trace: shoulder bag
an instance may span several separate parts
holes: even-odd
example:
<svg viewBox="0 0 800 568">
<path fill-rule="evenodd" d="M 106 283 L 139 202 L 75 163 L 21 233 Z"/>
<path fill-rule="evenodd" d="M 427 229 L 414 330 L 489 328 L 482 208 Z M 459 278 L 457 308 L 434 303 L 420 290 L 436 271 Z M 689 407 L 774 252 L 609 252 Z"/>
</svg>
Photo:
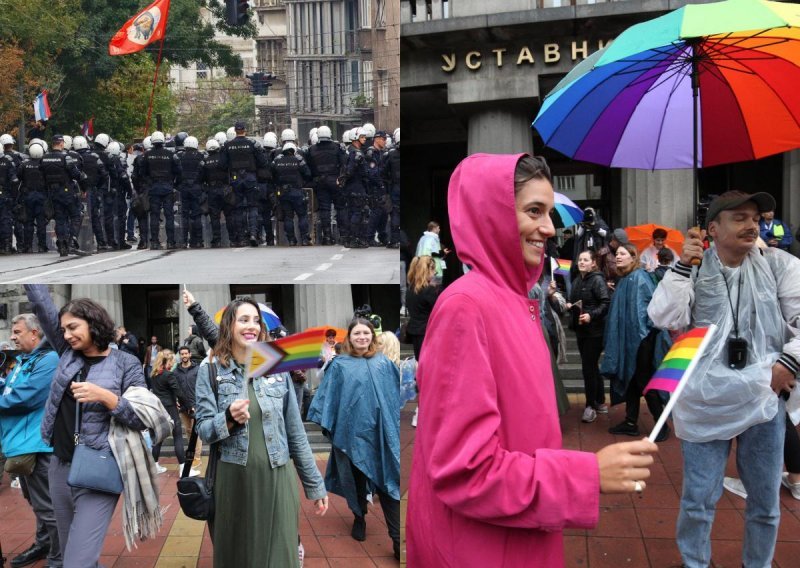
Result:
<svg viewBox="0 0 800 568">
<path fill-rule="evenodd" d="M 110 448 L 102 450 L 98 450 L 87 445 L 79 443 L 81 427 L 81 403 L 76 402 L 75 437 L 75 449 L 67 481 L 69 487 L 84 488 L 100 492 L 112 494 L 121 494 L 124 488 L 122 479 L 118 464 Z M 82 370 L 78 375 L 77 382 L 81 381 Z"/>
<path fill-rule="evenodd" d="M 209 459 L 206 471 L 205 477 L 188 477 L 194 457 L 195 448 L 198 436 L 196 428 L 196 417 L 192 423 L 192 429 L 181 477 L 177 482 L 177 493 L 180 506 L 185 515 L 192 519 L 204 521 L 213 521 L 214 513 L 214 500 L 213 489 L 215 480 L 219 449 L 217 442 L 210 445 Z M 216 367 L 213 363 L 209 363 L 209 379 L 215 400 L 218 401 L 216 374 Z"/>
</svg>

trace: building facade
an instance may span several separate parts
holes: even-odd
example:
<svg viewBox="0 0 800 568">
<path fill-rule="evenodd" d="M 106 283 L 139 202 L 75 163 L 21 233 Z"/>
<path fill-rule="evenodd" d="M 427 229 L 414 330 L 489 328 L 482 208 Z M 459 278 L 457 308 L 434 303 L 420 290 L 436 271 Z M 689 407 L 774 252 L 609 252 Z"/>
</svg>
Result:
<svg viewBox="0 0 800 568">
<path fill-rule="evenodd" d="M 631 25 L 663 15 L 687 2 L 663 0 L 624 0 L 613 2 L 579 2 L 564 0 L 404 0 L 401 7 L 401 97 L 404 140 L 403 184 L 415 190 L 404 192 L 403 225 L 410 237 L 419 237 L 429 219 L 443 220 L 443 242 L 447 241 L 446 189 L 450 174 L 462 158 L 476 152 L 506 153 L 525 152 L 546 156 L 554 174 L 556 188 L 584 205 L 595 206 L 614 228 L 654 221 L 684 230 L 695 222 L 691 170 L 647 171 L 606 167 L 574 161 L 546 148 L 531 125 L 546 94 L 578 63 L 609 42 Z M 703 169 L 700 173 L 700 199 L 731 189 L 770 192 L 776 197 L 780 219 L 800 219 L 800 197 L 791 193 L 800 172 L 800 154 L 796 151 L 758 160 Z"/>
</svg>

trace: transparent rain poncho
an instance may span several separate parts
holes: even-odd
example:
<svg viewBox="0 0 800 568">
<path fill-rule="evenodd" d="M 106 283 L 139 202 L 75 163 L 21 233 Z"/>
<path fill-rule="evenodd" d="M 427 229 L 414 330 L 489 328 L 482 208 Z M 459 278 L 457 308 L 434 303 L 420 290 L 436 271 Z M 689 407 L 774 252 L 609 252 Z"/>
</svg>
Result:
<svg viewBox="0 0 800 568">
<path fill-rule="evenodd" d="M 772 369 L 786 345 L 797 333 L 797 328 L 786 322 L 795 323 L 800 310 L 799 286 L 794 282 L 782 282 L 780 288 L 791 293 L 779 301 L 777 278 L 797 280 L 798 260 L 781 251 L 769 250 L 763 254 L 754 248 L 739 268 L 731 269 L 722 266 L 714 248 L 706 251 L 702 265 L 693 275 L 694 284 L 684 277 L 669 273 L 655 293 L 648 312 L 657 326 L 672 329 L 717 325 L 719 329 L 686 386 L 673 411 L 676 436 L 691 442 L 731 439 L 753 425 L 771 420 L 779 409 L 779 399 L 771 389 Z M 733 311 L 738 313 L 738 336 L 748 341 L 747 366 L 742 370 L 731 369 L 728 364 L 728 339 L 735 337 Z M 791 402 L 796 404 L 798 393 L 794 391 Z M 788 352 L 797 358 L 796 347 Z M 695 300 L 691 309 L 688 300 L 693 296 Z"/>
</svg>

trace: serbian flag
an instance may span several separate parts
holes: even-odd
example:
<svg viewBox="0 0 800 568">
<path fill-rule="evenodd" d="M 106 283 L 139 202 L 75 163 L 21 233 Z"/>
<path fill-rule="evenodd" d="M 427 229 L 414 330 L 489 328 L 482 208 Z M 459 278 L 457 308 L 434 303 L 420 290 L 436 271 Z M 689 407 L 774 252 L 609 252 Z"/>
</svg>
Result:
<svg viewBox="0 0 800 568">
<path fill-rule="evenodd" d="M 113 56 L 128 54 L 140 51 L 153 42 L 163 39 L 167 23 L 170 0 L 157 0 L 128 20 L 125 24 L 111 39 L 109 45 L 109 54 Z"/>
<path fill-rule="evenodd" d="M 643 391 L 645 394 L 650 390 L 658 390 L 672 393 L 669 401 L 649 437 L 650 441 L 654 441 L 679 397 L 684 387 L 717 330 L 717 326 L 712 324 L 707 328 L 695 328 L 685 333 L 677 338 Z"/>
<path fill-rule="evenodd" d="M 90 120 L 84 122 L 82 126 L 82 135 L 85 137 L 91 137 L 94 135 L 93 122 L 93 118 L 88 119 Z"/>
<path fill-rule="evenodd" d="M 37 121 L 50 119 L 51 113 L 47 96 L 47 92 L 46 90 L 37 96 L 33 103 L 35 119 Z"/>
</svg>

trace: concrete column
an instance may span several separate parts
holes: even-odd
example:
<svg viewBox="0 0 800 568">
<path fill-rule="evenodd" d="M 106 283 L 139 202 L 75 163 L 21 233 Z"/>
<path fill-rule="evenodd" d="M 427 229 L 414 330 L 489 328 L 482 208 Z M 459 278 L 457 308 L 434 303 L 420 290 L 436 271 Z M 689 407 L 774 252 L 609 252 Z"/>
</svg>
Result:
<svg viewBox="0 0 800 568">
<path fill-rule="evenodd" d="M 776 212 L 776 216 L 786 223 L 790 223 L 795 222 L 792 226 L 793 238 L 800 224 L 800 194 L 798 194 L 798 188 L 800 188 L 800 150 L 794 150 L 784 154 L 782 197 L 782 207 L 780 211 Z M 790 250 L 796 255 L 800 254 L 800 243 L 795 239 L 792 244 Z"/>
<path fill-rule="evenodd" d="M 481 152 L 492 153 L 517 153 L 522 152 L 533 153 L 533 136 L 528 115 L 524 112 L 499 108 L 478 110 L 469 116 L 468 129 L 468 154 Z"/>
<path fill-rule="evenodd" d="M 117 284 L 110 285 L 106 284 L 90 285 L 92 284 L 73 284 L 71 288 L 71 298 L 79 298 L 83 297 L 92 299 L 102 305 L 107 311 L 116 325 L 124 325 L 123 316 L 123 309 L 121 291 L 121 285 Z"/>
<path fill-rule="evenodd" d="M 350 322 L 354 309 L 350 285 L 296 285 L 294 289 L 295 299 L 295 320 L 298 331 L 314 326 L 327 325 L 343 328 Z"/>
<path fill-rule="evenodd" d="M 621 213 L 622 227 L 653 222 L 684 231 L 694 223 L 694 215 L 692 170 L 667 170 L 655 171 L 623 169 L 621 173 L 621 201 L 619 209 Z"/>
<path fill-rule="evenodd" d="M 229 303 L 231 299 L 230 286 L 226 284 L 219 285 L 215 284 L 195 284 L 187 286 L 188 290 L 193 294 L 196 301 L 200 303 L 204 310 L 212 316 L 220 309 Z M 179 321 L 180 336 L 182 341 L 186 336 L 186 332 L 189 326 L 194 323 L 192 317 L 183 306 L 183 299 L 182 297 L 183 289 L 181 285 L 179 294 L 181 308 L 180 312 Z"/>
</svg>

